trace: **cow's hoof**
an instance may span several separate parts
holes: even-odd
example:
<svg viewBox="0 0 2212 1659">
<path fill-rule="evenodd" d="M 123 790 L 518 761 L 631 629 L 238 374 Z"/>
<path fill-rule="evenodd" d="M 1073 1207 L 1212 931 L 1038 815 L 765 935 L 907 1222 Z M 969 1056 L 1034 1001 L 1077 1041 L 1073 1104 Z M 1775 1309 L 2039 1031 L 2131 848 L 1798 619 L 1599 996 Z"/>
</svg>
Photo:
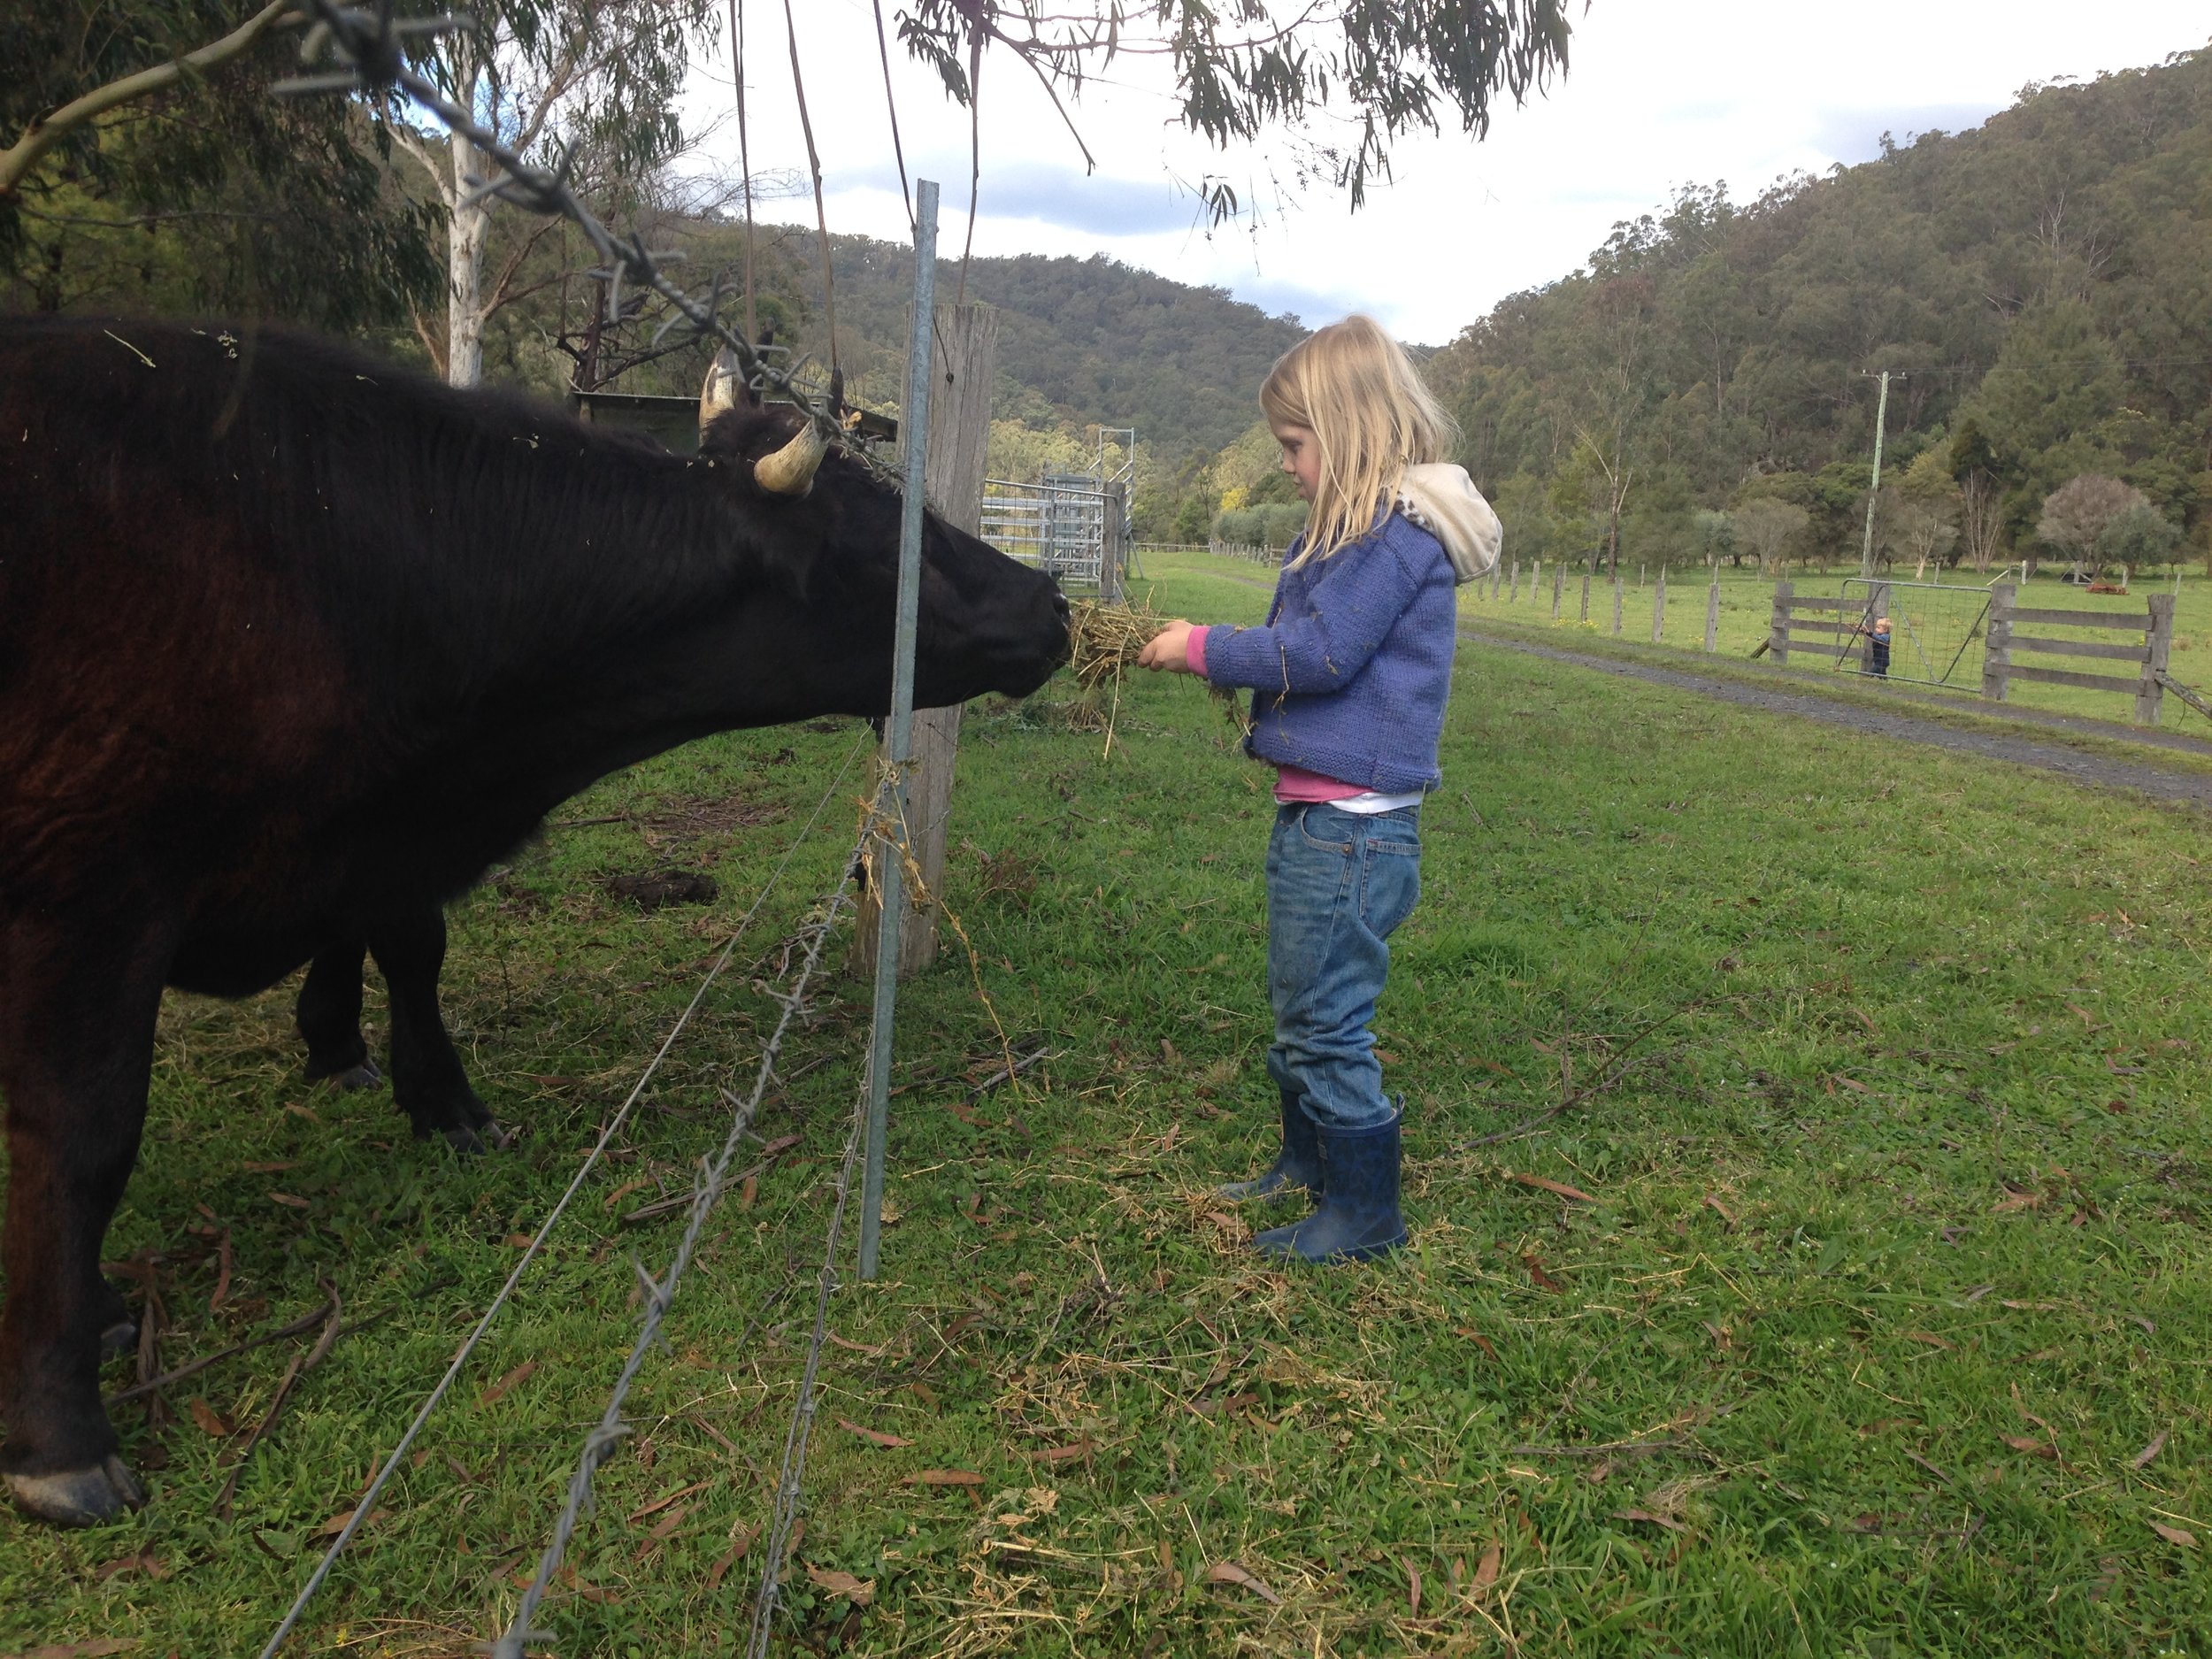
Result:
<svg viewBox="0 0 2212 1659">
<path fill-rule="evenodd" d="M 100 1464 L 49 1475 L 7 1474 L 4 1478 L 11 1497 L 27 1514 L 53 1525 L 79 1527 L 100 1525 L 115 1519 L 127 1509 L 142 1509 L 147 1498 L 141 1484 L 118 1456 L 110 1455 Z"/>
<path fill-rule="evenodd" d="M 381 1086 L 384 1075 L 373 1059 L 365 1059 L 357 1064 L 329 1074 L 323 1079 L 328 1086 L 347 1092 L 358 1092 L 374 1089 Z"/>
<path fill-rule="evenodd" d="M 488 1118 L 478 1125 L 458 1125 L 446 1127 L 441 1132 L 453 1148 L 465 1155 L 479 1155 L 490 1151 L 504 1151 L 512 1145 L 512 1136 L 495 1121 Z"/>
<path fill-rule="evenodd" d="M 139 1328 L 135 1321 L 126 1317 L 108 1325 L 101 1333 L 101 1350 L 104 1357 L 134 1353 L 139 1345 Z"/>
</svg>

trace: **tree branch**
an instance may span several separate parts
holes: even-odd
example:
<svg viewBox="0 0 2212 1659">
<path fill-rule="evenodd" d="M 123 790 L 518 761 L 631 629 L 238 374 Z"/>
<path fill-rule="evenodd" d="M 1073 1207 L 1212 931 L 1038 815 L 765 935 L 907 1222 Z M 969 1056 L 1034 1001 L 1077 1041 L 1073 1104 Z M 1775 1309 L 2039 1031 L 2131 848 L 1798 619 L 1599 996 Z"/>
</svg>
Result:
<svg viewBox="0 0 2212 1659">
<path fill-rule="evenodd" d="M 458 198 L 449 169 L 443 167 L 415 133 L 403 122 L 388 122 L 388 129 L 398 146 L 424 169 L 449 213 L 455 209 Z"/>
<path fill-rule="evenodd" d="M 32 124 L 13 146 L 0 153 L 0 197 L 12 196 L 20 180 L 49 150 L 108 111 L 164 89 L 182 79 L 187 67 L 200 71 L 215 67 L 245 51 L 273 25 L 289 27 L 302 20 L 301 13 L 288 12 L 294 0 L 273 0 L 234 33 L 171 62 L 150 67 L 94 89 Z"/>
<path fill-rule="evenodd" d="M 481 316 L 487 320 L 503 307 L 548 284 L 542 282 L 520 292 L 511 292 L 511 286 L 525 261 L 548 234 L 566 221 L 547 218 L 541 220 L 523 243 L 509 258 L 491 288 L 489 299 L 482 305 Z"/>
</svg>

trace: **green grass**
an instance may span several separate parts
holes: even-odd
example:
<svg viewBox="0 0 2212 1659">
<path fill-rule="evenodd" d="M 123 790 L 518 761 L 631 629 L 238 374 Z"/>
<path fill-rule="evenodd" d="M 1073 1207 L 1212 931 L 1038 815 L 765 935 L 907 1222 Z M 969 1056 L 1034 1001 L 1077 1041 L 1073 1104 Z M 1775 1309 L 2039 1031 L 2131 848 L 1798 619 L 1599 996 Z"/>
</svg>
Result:
<svg viewBox="0 0 2212 1659">
<path fill-rule="evenodd" d="M 902 997 L 902 1077 L 894 1122 L 886 1279 L 838 1294 L 785 1651 L 933 1654 L 2136 1655 L 2212 1648 L 2212 1327 L 2206 1096 L 2208 895 L 2198 818 L 1991 763 L 1898 747 L 1474 644 L 1464 645 L 1417 910 L 1379 1023 L 1392 1087 L 1407 1094 L 1410 1252 L 1371 1270 L 1286 1273 L 1262 1265 L 1210 1189 L 1268 1155 L 1260 859 L 1271 802 L 1212 703 L 1184 680 L 1136 679 L 1121 694 L 1112 750 L 1039 702 L 971 712 L 948 886 L 1008 1032 L 1052 1045 L 1027 1092 L 968 1094 L 996 1039 L 956 955 Z M 0 1652 L 112 1634 L 187 1655 L 254 1650 L 312 1564 L 315 1529 L 348 1508 L 687 995 L 712 949 L 855 741 L 849 726 L 705 742 L 603 786 L 455 920 L 449 1005 L 481 1088 L 524 1138 L 514 1153 L 465 1163 L 406 1140 L 387 1099 L 303 1088 L 282 992 L 237 1006 L 174 998 L 164 1018 L 149 1142 L 109 1253 L 158 1252 L 166 1366 L 318 1304 L 327 1277 L 358 1318 L 242 1471 L 234 1517 L 215 1517 L 226 1447 L 190 1410 L 253 1421 L 299 1344 L 226 1361 L 178 1390 L 166 1426 L 118 1413 L 155 1506 L 110 1528 L 63 1535 L 0 1517 Z M 809 844 L 637 1120 L 313 1610 L 301 1652 L 458 1655 L 501 1627 L 634 1329 L 629 1257 L 664 1262 L 681 1221 L 619 1225 L 721 1137 L 720 1089 L 749 1075 L 782 938 L 838 869 L 854 808 Z M 791 1049 L 761 1133 L 803 1142 L 720 1212 L 633 1403 L 638 1435 L 609 1467 L 549 1624 L 560 1655 L 726 1653 L 742 1640 L 758 1553 L 710 1573 L 764 1519 L 798 1371 L 865 1000 L 845 981 Z M 716 872 L 718 904 L 641 916 L 604 895 L 604 876 L 671 861 Z M 1154 603 L 1200 617 L 1251 617 L 1265 595 L 1225 580 L 1165 576 Z M 818 1588 L 809 1569 L 872 1580 L 865 1610 Z M 208 1229 L 230 1233 L 235 1276 L 219 1310 Z M 975 1489 L 909 1483 L 924 1470 L 973 1471 Z M 1233 1562 L 1277 1597 L 1209 1574 Z M 733 797 L 768 821 L 695 810 Z M 840 1418 L 913 1442 L 875 1447 Z"/>
<path fill-rule="evenodd" d="M 1548 566 L 1539 592 L 1532 592 L 1525 565 L 1517 602 L 1509 585 L 1494 602 L 1486 583 L 1462 591 L 1462 611 L 1471 618 L 1551 632 L 1555 628 L 1578 639 L 1611 638 L 1612 590 L 1601 575 L 1592 586 L 1589 626 L 1581 624 L 1579 571 L 1569 572 L 1558 624 L 1550 619 L 1553 572 Z M 1717 657 L 1743 659 L 1768 636 L 1775 582 L 1749 569 L 1723 568 Z M 2212 690 L 2212 581 L 2185 574 L 2179 586 L 2170 672 L 2199 691 Z M 2028 606 L 2143 616 L 2147 594 L 2174 592 L 2171 576 L 2139 580 L 2127 596 L 2088 594 L 2056 580 L 2056 572 L 2045 570 L 2022 589 L 2019 603 Z M 2012 684 L 2008 700 L 2021 706 L 2123 722 L 2132 719 L 2132 700 L 2125 694 L 2022 681 Z M 1661 643 L 1702 656 L 1709 572 L 1701 569 L 1671 572 Z M 1624 565 L 1623 639 L 1649 643 L 1655 568 Z M 1838 596 L 1848 572 L 1791 571 L 1788 577 L 1800 596 Z M 2212 736 L 2212 726 L 2171 696 L 2163 702 L 2162 726 L 2200 736 Z M 2120 665 L 2023 654 L 2016 660 L 2021 664 L 2126 675 Z M 1801 643 L 1791 657 L 1792 667 L 1832 669 L 1835 652 Z M 1947 572 L 1944 584 L 1978 593 L 1985 583 L 1969 572 Z M 1978 698 L 1978 676 L 1955 687 L 1964 697 Z M 2062 638 L 2119 640 L 2124 637 L 2067 631 Z M 1909 652 L 1901 639 L 1895 660 L 1899 672 L 1907 671 Z M 1948 666 L 1949 641 L 1935 653 Z M 1858 678 L 1847 664 L 1833 678 Z"/>
</svg>

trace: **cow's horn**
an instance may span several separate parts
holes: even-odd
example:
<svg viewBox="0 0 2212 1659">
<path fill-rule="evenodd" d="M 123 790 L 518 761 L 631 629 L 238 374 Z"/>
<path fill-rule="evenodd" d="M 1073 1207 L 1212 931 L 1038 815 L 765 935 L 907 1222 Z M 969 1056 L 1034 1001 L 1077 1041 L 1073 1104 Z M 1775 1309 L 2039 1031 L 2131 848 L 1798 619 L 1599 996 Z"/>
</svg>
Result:
<svg viewBox="0 0 2212 1659">
<path fill-rule="evenodd" d="M 744 382 L 733 353 L 726 349 L 718 354 L 708 369 L 700 399 L 699 421 L 702 431 L 718 416 L 738 406 L 737 390 Z"/>
<path fill-rule="evenodd" d="M 826 452 L 825 441 L 809 419 L 785 446 L 755 462 L 754 475 L 757 482 L 764 491 L 780 495 L 798 496 L 806 494 Z"/>
</svg>

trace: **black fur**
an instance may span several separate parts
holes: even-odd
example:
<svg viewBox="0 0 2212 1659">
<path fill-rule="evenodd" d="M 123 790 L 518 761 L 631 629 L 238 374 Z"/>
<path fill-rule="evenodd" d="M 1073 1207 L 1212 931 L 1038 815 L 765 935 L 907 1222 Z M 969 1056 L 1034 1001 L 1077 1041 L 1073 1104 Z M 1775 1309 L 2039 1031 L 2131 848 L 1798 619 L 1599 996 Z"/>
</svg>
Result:
<svg viewBox="0 0 2212 1659">
<path fill-rule="evenodd" d="M 1 1475 L 39 1512 L 65 1519 L 128 1476 L 100 1475 L 115 1441 L 96 1402 L 101 1238 L 136 1153 L 156 1009 L 164 983 L 233 996 L 259 990 L 319 955 L 299 1010 L 318 1067 L 357 1071 L 358 964 L 373 953 L 392 986 L 395 1094 L 419 1132 L 476 1145 L 491 1125 L 447 1041 L 435 999 L 445 941 L 441 906 L 530 834 L 550 808 L 603 773 L 704 733 L 830 713 L 880 714 L 887 704 L 899 497 L 834 449 L 803 498 L 762 491 L 750 465 L 796 429 L 792 411 L 749 406 L 719 418 L 697 458 L 679 458 L 517 396 L 456 391 L 342 345 L 289 332 L 143 322 L 0 319 L 0 1071 L 12 1157 L 0 1334 Z M 1065 607 L 1052 583 L 930 516 L 916 700 L 924 706 L 1034 688 L 1065 652 Z"/>
</svg>

